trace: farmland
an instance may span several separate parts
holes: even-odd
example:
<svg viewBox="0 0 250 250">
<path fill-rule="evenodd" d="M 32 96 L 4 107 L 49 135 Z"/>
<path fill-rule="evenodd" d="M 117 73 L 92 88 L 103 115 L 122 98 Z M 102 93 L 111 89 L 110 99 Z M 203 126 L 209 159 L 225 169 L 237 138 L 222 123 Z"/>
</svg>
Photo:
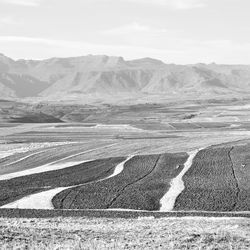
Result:
<svg viewBox="0 0 250 250">
<path fill-rule="evenodd" d="M 139 210 L 158 210 L 160 205 L 159 200 L 167 190 L 169 186 L 169 180 L 179 172 L 180 168 L 176 170 L 176 165 L 182 165 L 186 159 L 185 155 L 149 155 L 147 156 L 136 156 L 126 163 L 124 171 L 120 175 L 115 178 L 109 179 L 105 181 L 97 183 L 93 183 L 65 191 L 54 197 L 53 202 L 55 208 L 61 208 L 82 209 L 87 208 L 98 209 L 121 208 Z M 167 170 L 162 167 L 168 165 Z M 163 179 L 158 178 L 155 176 L 161 176 Z M 153 181 L 156 177 L 157 182 Z"/>
<path fill-rule="evenodd" d="M 63 226 L 62 217 L 70 223 L 78 219 L 86 222 L 92 220 L 104 225 L 109 219 L 115 229 L 122 219 L 139 226 L 151 223 L 154 241 L 147 241 L 143 234 L 140 239 L 140 246 L 146 248 L 146 244 L 158 246 L 165 244 L 173 244 L 173 250 L 183 247 L 172 237 L 167 241 L 157 240 L 156 235 L 166 234 L 175 229 L 178 236 L 188 235 L 193 243 L 199 239 L 199 243 L 210 241 L 214 244 L 224 241 L 224 249 L 229 249 L 229 245 L 246 247 L 249 242 L 249 236 L 239 236 L 231 232 L 224 235 L 200 231 L 206 226 L 211 232 L 212 217 L 224 217 L 224 224 L 233 223 L 233 217 L 239 217 L 237 227 L 242 224 L 241 217 L 245 217 L 244 228 L 249 228 L 247 222 L 250 215 L 250 188 L 249 184 L 250 172 L 250 126 L 248 109 L 241 110 L 242 102 L 233 107 L 226 103 L 198 104 L 169 104 L 169 107 L 162 105 L 109 106 L 85 107 L 65 115 L 72 107 L 63 107 L 64 119 L 56 107 L 40 105 L 39 109 L 51 116 L 55 116 L 60 122 L 47 121 L 44 115 L 42 123 L 20 123 L 8 120 L 6 115 L 0 127 L 0 202 L 1 232 L 3 236 L 0 240 L 8 248 L 14 242 L 22 246 L 30 246 L 31 242 L 17 241 L 15 236 L 10 242 L 11 233 L 27 239 L 27 234 L 37 235 L 40 229 L 32 223 L 43 223 L 48 227 L 52 227 L 51 231 L 43 231 L 45 239 L 50 234 L 55 236 L 55 245 L 69 244 L 56 238 L 59 231 L 53 228 L 53 223 Z M 91 244 L 100 244 L 104 242 L 93 242 L 90 235 L 96 235 L 106 242 L 103 249 L 114 246 L 102 233 L 92 231 L 89 235 L 84 231 Z M 16 223 L 28 223 L 23 235 L 17 228 L 2 226 L 12 220 Z M 197 225 L 197 236 L 193 236 L 188 230 L 179 235 L 181 226 Z M 76 233 L 72 228 L 68 234 L 60 231 L 59 235 L 71 238 L 74 247 Z M 129 239 L 115 239 L 116 244 L 134 244 Z M 54 244 L 50 241 L 41 243 L 41 239 L 37 237 L 33 244 Z M 157 225 L 164 227 L 163 231 L 156 230 Z M 88 244 L 87 240 L 81 239 L 80 244 Z M 131 228 L 131 232 L 135 232 L 135 228 Z M 171 205 L 165 204 L 171 200 Z M 218 218 L 218 225 L 222 219 Z M 200 220 L 202 224 L 195 224 Z M 184 240 L 184 244 L 190 244 Z"/>
<path fill-rule="evenodd" d="M 65 168 L 65 169 L 46 172 L 39 174 L 34 174 L 3 181 L 0 181 L 1 192 L 0 195 L 0 206 L 5 204 L 21 198 L 24 196 L 43 191 L 47 190 L 52 188 L 59 187 L 71 186 L 89 182 L 98 180 L 106 177 L 112 173 L 116 165 L 124 159 L 122 158 L 112 158 L 108 159 L 105 159 L 88 162 L 73 167 Z"/>
<path fill-rule="evenodd" d="M 72 123 L 50 124 L 24 124 L 8 128 L 14 132 L 7 131 L 0 145 L 2 156 L 0 173 L 1 197 L 1 205 L 6 205 L 19 200 L 29 195 L 40 193 L 59 188 L 70 187 L 55 195 L 52 201 L 55 208 L 62 209 L 127 209 L 147 211 L 157 211 L 161 208 L 160 200 L 170 189 L 172 180 L 180 174 L 188 157 L 188 152 L 203 148 L 194 158 L 191 168 L 183 177 L 185 189 L 176 199 L 174 210 L 179 211 L 215 211 L 219 212 L 240 211 L 249 211 L 248 181 L 249 167 L 241 168 L 243 163 L 247 166 L 250 132 L 247 128 L 247 122 L 242 122 L 235 126 L 225 123 L 212 122 L 194 123 L 174 122 L 165 129 L 153 130 L 125 124 L 104 125 Z M 123 170 L 118 176 L 98 182 L 93 182 L 111 175 L 117 165 L 129 156 L 133 156 L 125 165 Z"/>
</svg>

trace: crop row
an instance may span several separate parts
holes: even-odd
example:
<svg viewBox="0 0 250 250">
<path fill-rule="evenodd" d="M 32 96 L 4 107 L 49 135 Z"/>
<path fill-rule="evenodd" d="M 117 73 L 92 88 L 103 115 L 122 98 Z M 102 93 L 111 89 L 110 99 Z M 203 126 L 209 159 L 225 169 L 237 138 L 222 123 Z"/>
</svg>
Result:
<svg viewBox="0 0 250 250">
<path fill-rule="evenodd" d="M 211 212 L 189 211 L 160 212 L 162 213 L 151 211 L 124 211 L 102 210 L 54 210 L 32 209 L 0 209 L 0 217 L 7 218 L 39 218 L 68 217 L 78 217 L 101 218 L 130 218 L 145 219 L 173 217 L 173 218 L 180 217 L 188 217 L 192 216 L 203 217 L 207 218 L 208 217 L 231 217 L 250 218 L 250 213 L 220 212 Z"/>
<path fill-rule="evenodd" d="M 159 201 L 169 188 L 171 179 L 178 175 L 183 168 L 183 164 L 187 158 L 187 154 L 181 153 L 183 154 L 170 154 L 156 155 L 136 156 L 127 162 L 126 162 L 124 170 L 121 174 L 113 178 L 97 183 L 93 183 L 63 191 L 54 197 L 53 202 L 55 208 L 72 209 L 99 209 L 118 208 L 142 210 L 158 210 L 160 206 Z"/>
<path fill-rule="evenodd" d="M 238 146 L 234 146 L 232 151 L 230 155 L 233 163 L 234 174 L 236 179 L 237 179 L 239 191 L 237 202 L 237 205 L 236 205 L 234 210 L 239 211 L 250 211 L 250 145 L 248 144 L 246 145 Z"/>
<path fill-rule="evenodd" d="M 233 164 L 230 157 L 232 149 L 231 147 L 211 147 L 199 152 L 194 159 L 191 167 L 188 172 L 184 175 L 183 179 L 185 184 L 185 189 L 178 197 L 175 204 L 175 210 L 182 210 L 219 211 L 231 211 L 236 208 L 239 190 L 237 181 L 234 175 Z"/>
<path fill-rule="evenodd" d="M 6 174 L 24 170 L 36 167 L 50 163 L 77 154 L 84 153 L 84 151 L 88 151 L 93 150 L 99 147 L 103 147 L 109 144 L 104 142 L 99 143 L 95 142 L 96 143 L 82 143 L 62 145 L 58 146 L 54 146 L 47 148 L 42 148 L 38 150 L 34 150 L 26 153 L 21 153 L 17 154 L 7 157 L 7 160 L 3 162 L 0 162 L 1 167 L 0 174 Z"/>
<path fill-rule="evenodd" d="M 183 165 L 187 158 L 187 154 L 183 153 L 184 154 L 162 154 L 159 159 L 153 172 L 144 178 L 138 181 L 124 190 L 124 191 L 116 200 L 112 205 L 112 208 L 132 208 L 138 210 L 144 210 L 155 211 L 160 209 L 160 200 L 165 194 L 169 190 L 171 181 L 174 178 L 182 171 L 184 165 Z"/>
<path fill-rule="evenodd" d="M 66 168 L 59 170 L 52 171 L 36 174 L 25 176 L 3 181 L 0 181 L 0 205 L 8 204 L 9 203 L 31 194 L 47 190 L 58 187 L 64 187 L 76 185 L 98 180 L 107 177 L 112 174 L 115 168 L 121 161 L 126 159 L 122 157 L 118 157 L 114 158 L 101 159 L 89 162 L 84 163 L 71 167 Z"/>
</svg>

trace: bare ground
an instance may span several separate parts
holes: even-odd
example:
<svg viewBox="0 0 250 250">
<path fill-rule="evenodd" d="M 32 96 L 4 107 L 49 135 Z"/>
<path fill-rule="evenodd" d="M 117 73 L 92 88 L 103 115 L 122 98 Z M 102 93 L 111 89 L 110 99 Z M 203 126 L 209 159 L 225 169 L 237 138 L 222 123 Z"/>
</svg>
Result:
<svg viewBox="0 0 250 250">
<path fill-rule="evenodd" d="M 0 218 L 0 241 L 1 249 L 171 249 L 231 249 L 250 249 L 250 219 L 242 218 L 203 218 L 199 217 L 173 218 L 165 218 L 155 219 L 152 217 L 143 217 L 136 219 L 78 218 L 60 218 L 40 219 Z"/>
</svg>

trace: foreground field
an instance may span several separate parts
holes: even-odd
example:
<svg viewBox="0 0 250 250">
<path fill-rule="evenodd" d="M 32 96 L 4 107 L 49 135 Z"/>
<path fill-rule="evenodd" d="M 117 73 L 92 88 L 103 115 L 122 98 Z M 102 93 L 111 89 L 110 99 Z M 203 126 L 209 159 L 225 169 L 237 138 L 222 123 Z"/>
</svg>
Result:
<svg viewBox="0 0 250 250">
<path fill-rule="evenodd" d="M 0 241 L 1 249 L 87 249 L 167 249 L 171 250 L 186 249 L 204 249 L 245 250 L 250 248 L 250 220 L 238 218 L 204 218 L 198 217 L 194 218 L 190 217 L 184 218 L 167 218 L 155 219 L 152 217 L 141 217 L 137 219 L 105 219 L 83 218 L 25 219 L 21 218 L 6 219 L 0 218 Z"/>
</svg>

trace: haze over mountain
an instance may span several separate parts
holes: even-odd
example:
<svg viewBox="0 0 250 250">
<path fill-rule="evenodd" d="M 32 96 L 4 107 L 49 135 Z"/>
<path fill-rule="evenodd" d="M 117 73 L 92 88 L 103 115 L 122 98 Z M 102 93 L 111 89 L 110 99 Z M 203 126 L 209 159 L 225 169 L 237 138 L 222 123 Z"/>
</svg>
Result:
<svg viewBox="0 0 250 250">
<path fill-rule="evenodd" d="M 246 65 L 228 65 L 206 64 L 184 65 L 166 64 L 161 61 L 149 58 L 127 61 L 121 57 L 117 57 L 101 55 L 92 55 L 70 58 L 53 58 L 45 60 L 14 60 L 0 53 L 0 98 L 5 99 L 35 97 L 41 100 L 92 100 L 103 99 L 107 100 L 133 98 L 143 97 L 149 100 L 153 96 L 167 99 L 174 96 L 179 97 L 191 96 L 196 97 L 221 97 L 227 95 L 244 95 L 250 93 L 250 66 Z"/>
</svg>

